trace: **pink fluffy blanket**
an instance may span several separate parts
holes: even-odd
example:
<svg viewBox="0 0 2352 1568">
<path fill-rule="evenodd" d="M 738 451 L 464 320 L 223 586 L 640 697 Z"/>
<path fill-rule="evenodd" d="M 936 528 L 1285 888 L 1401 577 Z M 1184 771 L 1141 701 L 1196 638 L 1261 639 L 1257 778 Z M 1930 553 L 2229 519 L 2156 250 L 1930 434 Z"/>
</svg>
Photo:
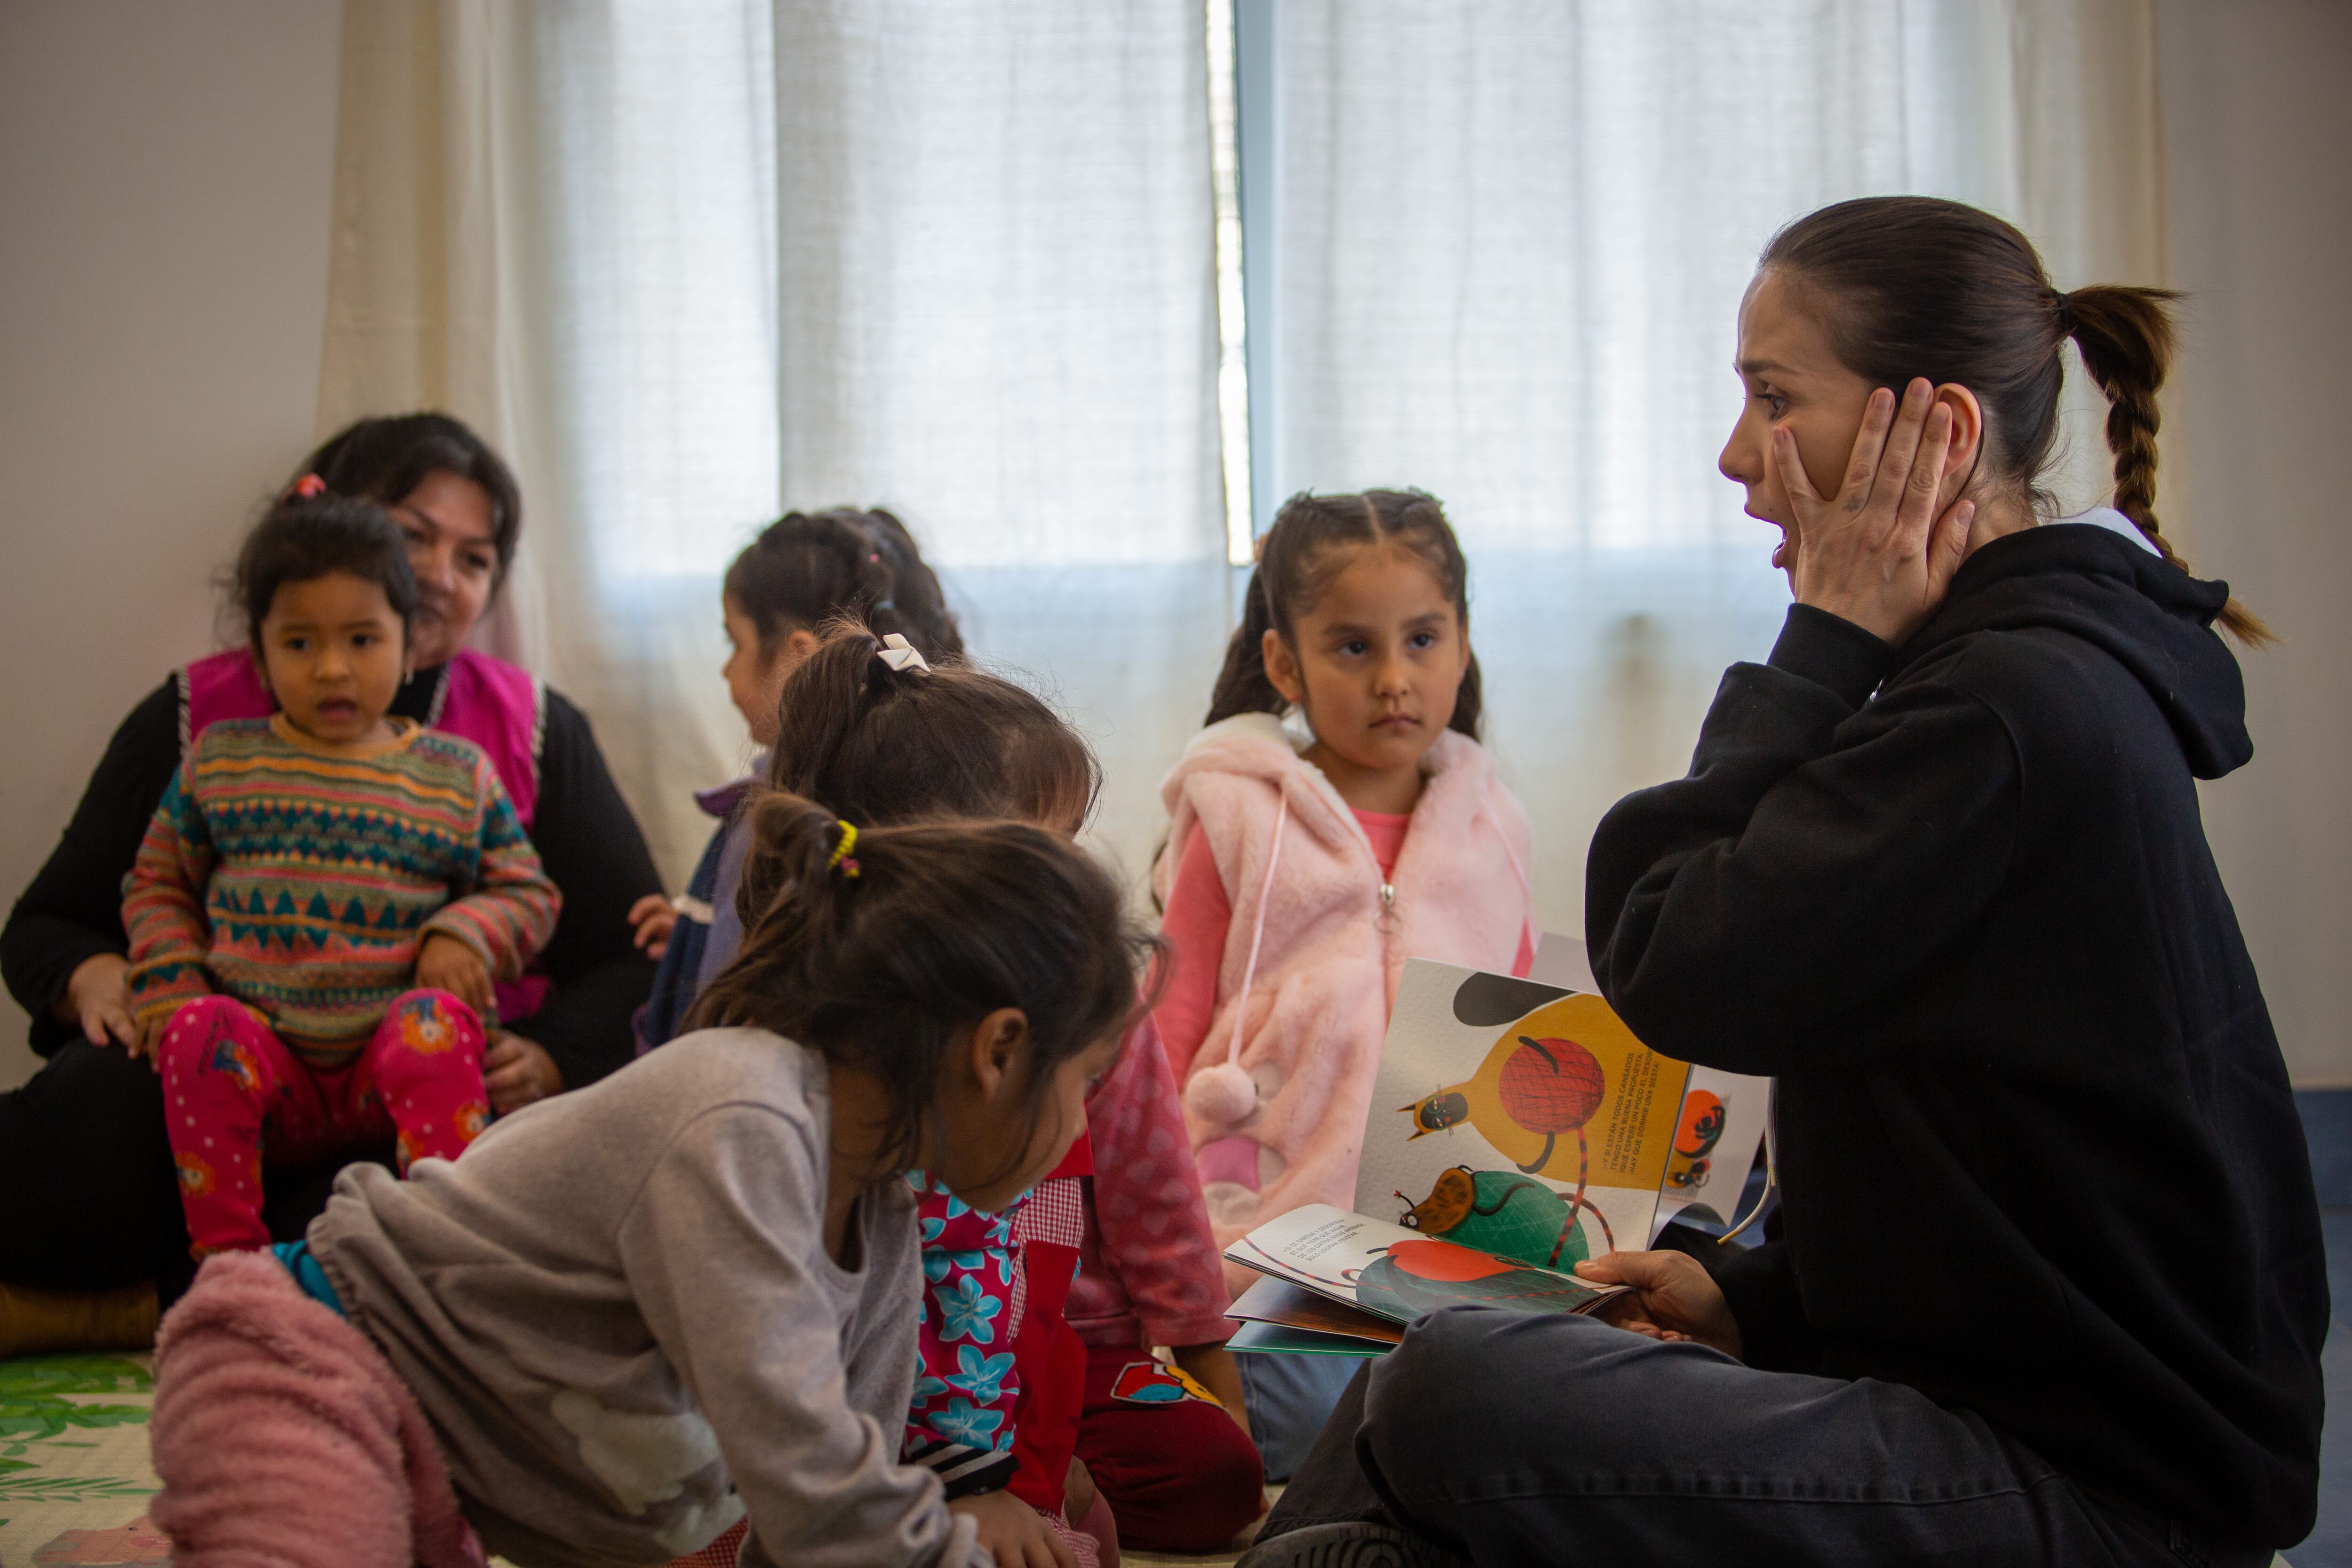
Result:
<svg viewBox="0 0 2352 1568">
<path fill-rule="evenodd" d="M 188 1295 L 163 1320 L 157 1340 L 157 1376 L 151 1430 L 155 1468 L 163 1484 L 150 1516 L 172 1539 L 182 1568 L 483 1568 L 483 1550 L 459 1511 L 447 1473 L 416 1403 L 379 1352 L 353 1326 L 304 1294 L 279 1262 L 267 1254 L 236 1253 L 208 1258 Z"/>
</svg>

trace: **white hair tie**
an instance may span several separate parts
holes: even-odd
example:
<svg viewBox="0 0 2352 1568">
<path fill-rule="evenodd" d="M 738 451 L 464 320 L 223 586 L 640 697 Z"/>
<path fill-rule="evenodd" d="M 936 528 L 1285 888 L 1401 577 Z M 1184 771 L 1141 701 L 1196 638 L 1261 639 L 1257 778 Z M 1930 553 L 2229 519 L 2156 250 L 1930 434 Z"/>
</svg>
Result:
<svg viewBox="0 0 2352 1568">
<path fill-rule="evenodd" d="M 891 633 L 884 636 L 877 655 L 893 672 L 903 672 L 910 668 L 928 672 L 931 668 L 919 650 L 913 647 L 902 634 Z"/>
</svg>

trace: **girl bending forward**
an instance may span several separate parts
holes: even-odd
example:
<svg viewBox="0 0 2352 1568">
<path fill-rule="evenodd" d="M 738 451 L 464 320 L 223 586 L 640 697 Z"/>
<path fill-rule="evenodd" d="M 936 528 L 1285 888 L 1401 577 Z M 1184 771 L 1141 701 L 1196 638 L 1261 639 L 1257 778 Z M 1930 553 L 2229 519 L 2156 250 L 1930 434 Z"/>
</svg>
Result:
<svg viewBox="0 0 2352 1568">
<path fill-rule="evenodd" d="M 347 1173 L 298 1257 L 212 1259 L 161 1333 L 154 1436 L 162 1493 L 152 1512 L 185 1563 L 271 1561 L 381 1564 L 463 1563 L 484 1543 L 522 1563 L 659 1563 L 697 1548 L 747 1514 L 744 1563 L 983 1565 L 971 1522 L 949 1514 L 936 1476 L 895 1460 L 914 1382 L 921 1276 L 915 1203 L 901 1173 L 917 1165 L 973 1208 L 997 1210 L 1054 1167 L 1081 1127 L 1087 1084 L 1113 1066 L 1148 941 L 1129 931 L 1115 881 L 1057 835 L 1018 824 L 856 829 L 798 797 L 776 794 L 753 806 L 743 949 L 701 1001 L 710 1027 L 671 1043 L 604 1081 L 503 1120 L 458 1163 L 425 1164 L 405 1184 L 364 1166 Z"/>
<path fill-rule="evenodd" d="M 1166 1060 L 1150 1016 L 1132 1026 L 1118 1063 L 1086 1097 L 1086 1128 L 1060 1165 L 1024 1198 L 995 1214 L 977 1213 L 920 1173 L 914 1173 L 927 1287 L 919 1345 L 925 1363 L 907 1420 L 901 1456 L 940 1475 L 951 1510 L 971 1513 L 1001 1564 L 1042 1563 L 1065 1550 L 1083 1564 L 1116 1559 L 1119 1546 L 1195 1552 L 1224 1545 L 1261 1511 L 1261 1468 L 1247 1435 L 1234 1361 L 1224 1350 L 1226 1295 Z M 1094 802 L 1097 770 L 1085 742 L 1032 693 L 960 659 L 910 660 L 862 625 L 843 620 L 824 626 L 767 703 L 774 757 L 764 787 L 810 798 L 866 827 L 939 818 L 1015 819 L 1074 837 Z M 712 925 L 702 965 L 722 969 L 737 953 L 740 922 Z M 740 865 L 750 823 L 738 817 L 714 858 Z M 1148 1347 L 1166 1343 L 1192 1384 L 1160 1372 Z M 1129 1370 L 1147 1403 L 1112 1395 L 1109 1385 Z"/>
</svg>

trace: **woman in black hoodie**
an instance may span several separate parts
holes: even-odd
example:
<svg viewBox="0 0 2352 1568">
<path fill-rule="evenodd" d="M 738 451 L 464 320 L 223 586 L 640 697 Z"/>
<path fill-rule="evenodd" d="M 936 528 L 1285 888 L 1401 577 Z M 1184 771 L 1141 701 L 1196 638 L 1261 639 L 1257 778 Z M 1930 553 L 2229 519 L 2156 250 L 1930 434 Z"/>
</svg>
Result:
<svg viewBox="0 0 2352 1568">
<path fill-rule="evenodd" d="M 2153 506 L 2158 392 L 2172 346 L 2163 292 L 2118 287 L 2055 291 L 2022 235 L 1975 208 L 1924 198 L 1880 198 L 1823 208 L 1775 238 L 1742 307 L 1738 365 L 1748 404 L 1721 463 L 1770 523 L 1797 601 L 1769 661 L 1727 671 L 1685 779 L 1622 800 L 1597 829 L 1588 863 L 1587 935 L 1601 988 L 1645 1042 L 1692 1061 L 1774 1078 L 1780 1223 L 1761 1247 L 1614 1255 L 1584 1271 L 1631 1285 L 1619 1325 L 1457 1308 L 1426 1321 L 1344 1402 L 1251 1563 L 1820 1562 L 2264 1563 L 2315 1518 L 2328 1293 L 2305 1145 L 2258 982 L 2202 833 L 2195 785 L 2249 759 L 2241 675 L 2214 623 L 2250 641 L 2269 634 L 2221 584 L 2193 579 L 2160 533 Z M 2038 527 L 2068 340 L 2109 397 L 2116 506 Z"/>
</svg>

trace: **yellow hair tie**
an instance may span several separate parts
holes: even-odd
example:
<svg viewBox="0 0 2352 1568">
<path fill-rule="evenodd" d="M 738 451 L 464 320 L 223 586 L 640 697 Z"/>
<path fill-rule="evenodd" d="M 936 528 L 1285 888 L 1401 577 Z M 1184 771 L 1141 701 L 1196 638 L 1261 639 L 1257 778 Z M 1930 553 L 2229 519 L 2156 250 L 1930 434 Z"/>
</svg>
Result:
<svg viewBox="0 0 2352 1568">
<path fill-rule="evenodd" d="M 839 839 L 829 858 L 827 868 L 828 872 L 838 869 L 847 878 L 856 878 L 861 873 L 857 861 L 850 857 L 857 837 L 857 830 L 855 826 L 845 820 L 838 823 L 841 832 Z"/>
</svg>

